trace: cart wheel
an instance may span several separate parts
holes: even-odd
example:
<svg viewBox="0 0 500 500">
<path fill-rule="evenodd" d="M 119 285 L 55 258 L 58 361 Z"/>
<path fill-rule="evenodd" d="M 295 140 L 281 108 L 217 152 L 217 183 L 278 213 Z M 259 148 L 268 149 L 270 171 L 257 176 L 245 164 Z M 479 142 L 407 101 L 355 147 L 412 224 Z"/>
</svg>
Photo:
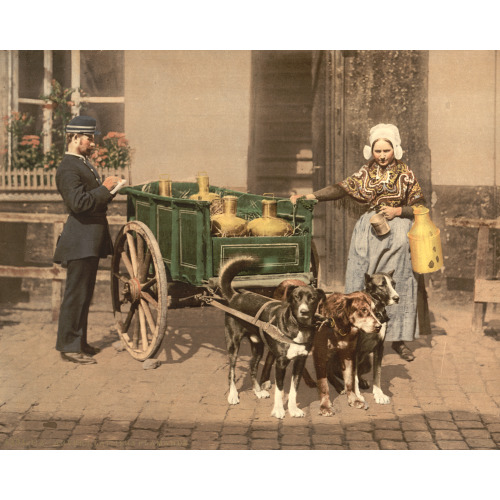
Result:
<svg viewBox="0 0 500 500">
<path fill-rule="evenodd" d="M 152 232 L 144 223 L 137 221 L 131 221 L 122 227 L 116 239 L 111 268 L 111 288 L 113 311 L 115 318 L 117 331 L 126 348 L 133 358 L 143 361 L 153 356 L 160 346 L 167 324 L 167 308 L 168 292 L 165 266 L 156 240 Z"/>
<path fill-rule="evenodd" d="M 319 256 L 316 245 L 315 245 L 314 241 L 311 241 L 311 253 L 310 270 L 312 273 L 315 280 L 315 286 L 320 289 L 320 261 Z"/>
</svg>

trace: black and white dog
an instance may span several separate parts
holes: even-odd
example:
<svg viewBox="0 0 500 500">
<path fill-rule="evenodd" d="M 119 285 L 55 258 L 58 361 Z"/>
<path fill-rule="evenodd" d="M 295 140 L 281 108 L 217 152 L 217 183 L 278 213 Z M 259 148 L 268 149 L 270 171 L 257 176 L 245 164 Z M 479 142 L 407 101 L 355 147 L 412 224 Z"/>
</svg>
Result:
<svg viewBox="0 0 500 500">
<path fill-rule="evenodd" d="M 395 290 L 395 283 L 393 279 L 394 270 L 388 273 L 380 272 L 371 275 L 365 274 L 365 292 L 371 296 L 375 305 L 375 314 L 383 326 L 377 334 L 368 334 L 362 330 L 359 332 L 356 350 L 357 356 L 357 373 L 355 379 L 355 395 L 364 402 L 364 398 L 360 393 L 360 388 L 367 389 L 370 385 L 361 377 L 372 369 L 371 357 L 373 353 L 373 393 L 376 404 L 390 404 L 390 398 L 384 394 L 381 388 L 381 369 L 384 347 L 385 333 L 389 319 L 385 307 L 399 302 L 399 296 Z M 344 389 L 344 382 L 342 376 L 342 367 L 338 356 L 334 354 L 330 359 L 327 369 L 327 378 L 340 394 Z"/>
<path fill-rule="evenodd" d="M 259 294 L 247 291 L 237 292 L 232 285 L 233 278 L 240 272 L 256 264 L 258 259 L 247 256 L 240 256 L 228 261 L 220 271 L 219 279 L 222 295 L 228 302 L 229 307 L 276 327 L 280 333 L 278 335 L 269 333 L 253 324 L 229 313 L 225 317 L 225 338 L 229 361 L 229 388 L 228 403 L 233 404 L 240 403 L 235 381 L 235 367 L 241 341 L 245 336 L 250 340 L 252 356 L 250 366 L 250 373 L 254 392 L 258 398 L 269 398 L 269 392 L 261 387 L 257 380 L 258 367 L 266 344 L 275 360 L 276 383 L 274 405 L 271 415 L 280 419 L 285 417 L 284 400 L 284 379 L 287 366 L 294 359 L 291 385 L 288 402 L 288 412 L 293 417 L 304 417 L 304 412 L 297 407 L 296 396 L 303 369 L 314 338 L 315 330 L 314 316 L 319 303 L 325 296 L 324 292 L 311 286 L 298 286 L 289 291 L 287 302 L 274 300 Z"/>
</svg>

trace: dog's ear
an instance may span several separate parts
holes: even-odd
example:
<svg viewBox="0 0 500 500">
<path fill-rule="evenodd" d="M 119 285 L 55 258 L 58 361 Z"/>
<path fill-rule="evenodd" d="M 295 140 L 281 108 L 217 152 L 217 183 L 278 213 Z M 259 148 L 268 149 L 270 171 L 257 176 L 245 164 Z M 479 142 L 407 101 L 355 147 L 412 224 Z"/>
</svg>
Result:
<svg viewBox="0 0 500 500">
<path fill-rule="evenodd" d="M 294 290 L 299 286 L 297 285 L 288 285 L 285 290 L 284 298 L 289 302 L 292 302 L 292 294 Z"/>
<path fill-rule="evenodd" d="M 316 289 L 316 291 L 318 295 L 318 304 L 320 304 L 325 301 L 326 301 L 326 293 L 321 289 Z"/>
<path fill-rule="evenodd" d="M 395 271 L 396 270 L 393 270 L 387 273 L 391 278 L 392 278 Z"/>
<path fill-rule="evenodd" d="M 371 276 L 369 274 L 365 273 L 364 276 L 365 285 L 366 285 L 370 282 L 371 278 Z"/>
<path fill-rule="evenodd" d="M 353 300 L 354 299 L 343 296 L 340 300 L 339 299 L 335 305 L 333 313 L 334 318 L 336 323 L 343 329 L 347 329 L 349 326 L 349 315 Z"/>
<path fill-rule="evenodd" d="M 381 318 L 378 318 L 381 323 L 387 323 L 389 320 L 390 319 L 385 308 L 386 307 L 384 307 L 381 313 Z"/>
</svg>

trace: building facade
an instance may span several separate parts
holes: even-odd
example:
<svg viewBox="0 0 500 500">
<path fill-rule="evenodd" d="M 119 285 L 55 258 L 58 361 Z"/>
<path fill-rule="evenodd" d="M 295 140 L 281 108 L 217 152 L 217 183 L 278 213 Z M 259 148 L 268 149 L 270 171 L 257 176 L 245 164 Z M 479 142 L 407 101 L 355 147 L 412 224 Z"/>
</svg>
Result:
<svg viewBox="0 0 500 500">
<path fill-rule="evenodd" d="M 133 153 L 129 179 L 135 184 L 158 179 L 161 174 L 168 174 L 175 181 L 193 181 L 198 172 L 207 172 L 212 184 L 242 191 L 288 196 L 292 192 L 305 193 L 344 178 L 360 168 L 369 128 L 378 122 L 395 123 L 400 129 L 405 162 L 415 171 L 432 209 L 431 216 L 441 230 L 445 267 L 428 278 L 433 286 L 468 291 L 472 290 L 477 230 L 446 227 L 446 218 L 464 216 L 490 219 L 499 217 L 499 164 L 498 157 L 500 113 L 498 51 L 354 51 L 336 50 L 332 51 L 1 51 L 0 56 L 0 111 L 4 117 L 16 112 L 34 115 L 29 133 L 40 134 L 43 149 L 48 152 L 56 139 L 50 134 L 57 111 L 42 98 L 52 92 L 54 79 L 64 88 L 72 89 L 70 111 L 95 116 L 103 135 L 113 132 L 125 133 Z M 315 209 L 315 238 L 322 264 L 322 282 L 334 289 L 343 286 L 345 263 L 355 216 L 327 202 Z M 51 182 L 36 189 L 21 183 L 15 186 L 4 181 L 0 187 L 1 210 L 40 210 L 40 200 L 45 200 L 44 210 L 57 210 L 58 197 Z M 11 135 L 1 128 L 2 170 L 9 169 L 13 147 Z M 493 275 L 498 273 L 499 250 L 496 236 L 490 240 Z M 3 255 L 12 251 L 4 244 Z"/>
</svg>

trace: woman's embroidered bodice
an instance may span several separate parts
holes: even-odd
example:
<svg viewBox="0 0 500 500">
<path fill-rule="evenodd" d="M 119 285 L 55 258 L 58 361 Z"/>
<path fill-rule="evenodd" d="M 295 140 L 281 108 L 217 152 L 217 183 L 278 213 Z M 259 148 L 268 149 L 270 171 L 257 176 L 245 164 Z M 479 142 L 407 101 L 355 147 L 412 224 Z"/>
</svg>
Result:
<svg viewBox="0 0 500 500">
<path fill-rule="evenodd" d="M 424 196 L 413 172 L 409 169 L 407 165 L 399 161 L 395 161 L 384 170 L 379 167 L 373 160 L 369 165 L 364 165 L 359 171 L 339 183 L 338 184 L 352 197 L 356 200 L 362 203 L 367 203 L 373 206 L 380 205 L 395 207 L 412 205 L 418 201 L 423 201 Z"/>
</svg>

